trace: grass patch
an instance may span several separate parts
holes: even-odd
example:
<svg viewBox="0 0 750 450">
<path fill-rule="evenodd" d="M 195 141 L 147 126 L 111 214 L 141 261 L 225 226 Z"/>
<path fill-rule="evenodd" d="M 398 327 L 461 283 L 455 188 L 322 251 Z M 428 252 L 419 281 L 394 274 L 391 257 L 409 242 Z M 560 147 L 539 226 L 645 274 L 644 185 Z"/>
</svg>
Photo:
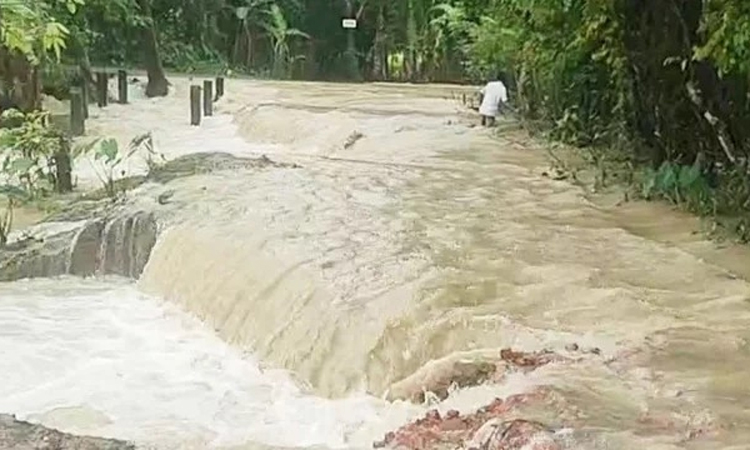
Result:
<svg viewBox="0 0 750 450">
<path fill-rule="evenodd" d="M 701 219 L 703 232 L 710 238 L 719 241 L 729 240 L 745 244 L 750 243 L 750 179 L 745 168 L 726 169 L 716 168 L 709 171 L 698 162 L 691 165 L 682 165 L 668 161 L 655 168 L 641 161 L 634 160 L 632 150 L 611 148 L 592 149 L 574 147 L 545 140 L 545 145 L 551 161 L 551 169 L 546 175 L 556 179 L 566 179 L 582 187 L 591 195 L 618 196 L 617 204 L 632 201 L 651 201 L 667 203 L 679 209 L 693 214 Z"/>
</svg>

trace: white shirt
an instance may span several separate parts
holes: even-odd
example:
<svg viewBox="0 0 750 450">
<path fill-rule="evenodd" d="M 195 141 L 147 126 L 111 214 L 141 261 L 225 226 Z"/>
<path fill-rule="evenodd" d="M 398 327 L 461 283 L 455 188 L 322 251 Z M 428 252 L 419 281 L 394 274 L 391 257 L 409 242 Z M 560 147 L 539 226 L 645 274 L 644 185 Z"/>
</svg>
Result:
<svg viewBox="0 0 750 450">
<path fill-rule="evenodd" d="M 484 95 L 479 111 L 481 115 L 494 117 L 498 115 L 500 102 L 506 103 L 508 99 L 506 86 L 500 81 L 491 81 L 479 91 Z"/>
</svg>

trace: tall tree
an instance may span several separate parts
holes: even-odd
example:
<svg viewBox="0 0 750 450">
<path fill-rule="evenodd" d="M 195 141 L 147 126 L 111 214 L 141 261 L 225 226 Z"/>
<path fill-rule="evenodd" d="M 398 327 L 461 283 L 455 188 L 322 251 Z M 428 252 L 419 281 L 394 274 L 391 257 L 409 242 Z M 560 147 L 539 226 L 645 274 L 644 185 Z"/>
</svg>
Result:
<svg viewBox="0 0 750 450">
<path fill-rule="evenodd" d="M 167 96 L 169 89 L 169 84 L 164 71 L 159 53 L 155 26 L 151 9 L 151 0 L 139 0 L 139 3 L 143 17 L 143 25 L 142 36 L 144 48 L 144 60 L 148 76 L 148 83 L 146 89 L 146 94 L 148 97 Z"/>
<path fill-rule="evenodd" d="M 2 19 L 0 30 L 0 77 L 2 81 L 3 95 L 12 99 L 14 104 L 26 111 L 37 109 L 41 106 L 41 66 L 47 58 L 47 52 L 52 52 L 57 60 L 65 46 L 69 31 L 50 14 L 50 8 L 47 3 L 33 0 L 0 0 L 0 12 Z M 67 11 L 74 11 L 81 0 L 66 0 Z"/>
</svg>

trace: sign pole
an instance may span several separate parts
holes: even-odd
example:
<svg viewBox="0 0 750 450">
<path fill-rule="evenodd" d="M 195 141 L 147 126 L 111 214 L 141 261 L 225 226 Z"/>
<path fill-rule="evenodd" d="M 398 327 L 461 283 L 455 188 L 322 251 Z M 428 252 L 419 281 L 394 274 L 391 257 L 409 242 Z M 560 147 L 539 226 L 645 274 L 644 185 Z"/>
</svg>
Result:
<svg viewBox="0 0 750 450">
<path fill-rule="evenodd" d="M 354 13 L 353 0 L 346 0 L 346 12 L 345 17 L 342 21 L 342 27 L 347 30 L 347 36 L 346 59 L 349 75 L 352 80 L 358 80 L 360 76 L 356 52 L 355 34 L 354 33 L 357 26 L 357 20 Z"/>
</svg>

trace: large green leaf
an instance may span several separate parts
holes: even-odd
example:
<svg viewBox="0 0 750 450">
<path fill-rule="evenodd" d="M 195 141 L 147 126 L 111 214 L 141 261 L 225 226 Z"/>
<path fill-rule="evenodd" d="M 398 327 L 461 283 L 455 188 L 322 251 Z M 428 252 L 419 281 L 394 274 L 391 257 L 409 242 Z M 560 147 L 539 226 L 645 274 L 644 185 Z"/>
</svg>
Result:
<svg viewBox="0 0 750 450">
<path fill-rule="evenodd" d="M 10 172 L 16 175 L 25 174 L 31 171 L 36 165 L 36 161 L 30 158 L 21 157 L 12 160 L 9 167 Z"/>
<path fill-rule="evenodd" d="M 96 159 L 104 159 L 106 164 L 110 164 L 116 160 L 119 155 L 119 147 L 116 139 L 113 138 L 109 138 L 102 141 L 96 154 Z"/>
<path fill-rule="evenodd" d="M 0 185 L 0 194 L 10 199 L 23 201 L 28 199 L 30 196 L 28 192 L 20 187 L 15 185 L 8 184 Z"/>
<path fill-rule="evenodd" d="M 699 168 L 695 166 L 682 166 L 679 173 L 679 185 L 681 189 L 688 189 L 694 185 L 699 181 L 701 177 L 701 173 Z"/>
</svg>

